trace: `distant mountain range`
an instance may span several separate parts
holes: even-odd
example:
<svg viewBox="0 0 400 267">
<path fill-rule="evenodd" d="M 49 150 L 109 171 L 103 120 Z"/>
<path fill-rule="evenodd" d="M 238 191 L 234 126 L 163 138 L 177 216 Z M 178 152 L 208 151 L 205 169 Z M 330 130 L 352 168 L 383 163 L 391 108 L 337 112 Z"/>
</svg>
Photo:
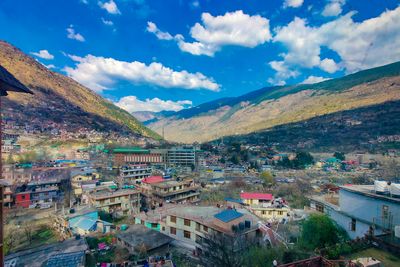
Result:
<svg viewBox="0 0 400 267">
<path fill-rule="evenodd" d="M 20 124 L 40 125 L 42 127 L 54 123 L 59 124 L 63 124 L 68 130 L 73 131 L 82 127 L 99 131 L 132 134 L 152 138 L 159 139 L 160 136 L 147 128 L 130 114 L 72 79 L 50 70 L 17 48 L 6 42 L 0 40 L 0 65 L 4 67 L 19 80 L 33 91 L 34 95 L 16 94 L 11 92 L 8 96 L 4 98 L 4 106 L 1 108 L 5 118 L 14 119 Z"/>
<path fill-rule="evenodd" d="M 246 134 L 268 130 L 280 125 L 286 125 L 303 122 L 321 116 L 366 107 L 383 104 L 390 101 L 400 100 L 400 62 L 358 72 L 341 78 L 333 79 L 311 85 L 305 84 L 269 87 L 263 88 L 238 97 L 224 98 L 202 104 L 192 108 L 183 110 L 157 118 L 157 115 L 147 122 L 147 126 L 159 133 L 164 129 L 165 136 L 167 140 L 190 143 L 196 141 L 202 142 L 217 139 L 223 136 L 230 136 Z M 385 108 L 385 104 L 380 107 Z"/>
</svg>

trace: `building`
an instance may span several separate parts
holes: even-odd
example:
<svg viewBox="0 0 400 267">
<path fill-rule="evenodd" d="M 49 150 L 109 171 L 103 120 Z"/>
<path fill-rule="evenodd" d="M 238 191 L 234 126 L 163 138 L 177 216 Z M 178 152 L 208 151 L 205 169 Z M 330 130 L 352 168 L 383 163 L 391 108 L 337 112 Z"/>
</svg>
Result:
<svg viewBox="0 0 400 267">
<path fill-rule="evenodd" d="M 151 189 L 150 192 L 153 200 L 158 203 L 164 203 L 162 202 L 173 203 L 194 203 L 199 201 L 200 190 L 200 186 L 196 184 L 193 179 L 186 179 L 181 181 L 170 180 L 162 181 L 164 182 L 152 183 L 150 185 Z"/>
<path fill-rule="evenodd" d="M 29 183 L 32 179 L 32 173 L 33 173 L 31 168 L 17 168 L 12 164 L 6 164 L 2 165 L 2 179 L 8 180 L 9 181 L 13 184 L 20 184 Z"/>
<path fill-rule="evenodd" d="M 132 165 L 124 166 L 120 167 L 119 172 L 120 177 L 123 179 L 124 183 L 136 184 L 137 183 L 150 176 L 152 172 L 152 168 L 145 164 L 139 164 L 137 165 Z"/>
<path fill-rule="evenodd" d="M 168 166 L 173 166 L 171 167 L 179 166 L 183 166 L 195 168 L 197 162 L 196 153 L 197 151 L 195 147 L 178 147 L 170 149 L 169 149 L 167 153 L 167 162 Z"/>
<path fill-rule="evenodd" d="M 240 209 L 236 210 L 232 209 L 226 209 L 226 210 L 215 207 L 186 206 L 177 206 L 173 209 L 169 209 L 165 219 L 164 224 L 161 228 L 161 232 L 177 240 L 182 242 L 195 249 L 201 249 L 202 240 L 210 235 L 224 234 L 230 236 L 240 235 L 246 237 L 246 239 L 257 238 L 261 237 L 262 235 L 259 231 L 257 224 L 258 218 L 245 209 Z"/>
<path fill-rule="evenodd" d="M 138 224 L 136 225 L 130 225 L 127 231 L 121 232 L 117 236 L 117 243 L 122 246 L 128 249 L 129 253 L 135 255 L 142 255 L 146 253 L 150 253 L 154 255 L 156 253 L 161 253 L 167 249 L 168 245 L 173 239 L 170 237 L 157 231 L 148 228 L 142 225 Z"/>
<path fill-rule="evenodd" d="M 116 190 L 106 189 L 99 191 L 93 192 L 89 194 L 89 202 L 91 206 L 109 213 L 114 213 L 118 215 L 124 215 L 133 214 L 140 211 L 140 192 L 135 189 L 120 189 Z"/>
<path fill-rule="evenodd" d="M 3 195 L 2 200 L 4 207 L 6 207 L 10 208 L 14 201 L 12 188 L 12 184 L 8 181 L 6 180 L 0 179 L 0 184 L 3 188 Z"/>
<path fill-rule="evenodd" d="M 400 237 L 393 236 L 396 226 L 400 227 L 400 198 L 396 197 L 387 193 L 383 194 L 376 191 L 373 185 L 348 185 L 340 187 L 338 201 L 330 201 L 330 199 L 323 196 L 315 196 L 310 199 L 310 205 L 311 209 L 321 212 L 326 214 L 339 224 L 348 234 L 351 239 L 364 236 L 372 231 L 376 235 L 387 233 L 400 244 Z"/>
<path fill-rule="evenodd" d="M 58 200 L 62 199 L 63 195 L 60 188 L 61 184 L 61 182 L 57 180 L 46 180 L 44 181 L 30 182 L 27 186 L 27 190 L 31 192 L 30 198 L 31 202 L 31 204 L 39 204 L 47 202 L 49 203 L 58 201 Z"/>
<path fill-rule="evenodd" d="M 110 232 L 113 224 L 100 220 L 99 217 L 98 211 L 91 209 L 85 209 L 81 211 L 65 214 L 61 214 L 53 216 L 53 226 L 55 230 L 59 233 L 62 238 L 67 239 L 75 235 L 79 235 L 83 236 L 95 232 L 99 232 L 104 234 Z"/>
<path fill-rule="evenodd" d="M 163 151 L 159 150 L 152 151 L 138 147 L 130 147 L 128 148 L 115 148 L 113 151 L 113 158 L 115 166 L 132 165 L 141 164 L 163 164 L 165 161 L 165 154 Z"/>
<path fill-rule="evenodd" d="M 73 189 L 76 196 L 78 196 L 82 194 L 82 185 L 85 184 L 92 182 L 96 183 L 100 177 L 100 174 L 95 170 L 91 168 L 83 168 L 85 169 L 76 170 L 72 172 L 71 173 L 71 185 Z"/>
<path fill-rule="evenodd" d="M 270 220 L 289 220 L 289 215 L 290 210 L 286 203 L 281 198 L 275 199 L 272 194 L 264 193 L 252 193 L 244 192 L 239 195 L 245 206 L 253 213 L 259 217 L 263 219 Z"/>
</svg>

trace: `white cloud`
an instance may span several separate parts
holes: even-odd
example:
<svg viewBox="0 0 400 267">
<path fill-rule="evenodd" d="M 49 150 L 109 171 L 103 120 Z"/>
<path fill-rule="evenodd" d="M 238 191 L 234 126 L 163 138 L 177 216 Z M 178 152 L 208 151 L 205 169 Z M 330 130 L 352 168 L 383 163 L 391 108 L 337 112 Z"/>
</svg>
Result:
<svg viewBox="0 0 400 267">
<path fill-rule="evenodd" d="M 83 42 L 85 41 L 85 38 L 80 34 L 75 32 L 75 28 L 74 30 L 73 25 L 69 25 L 71 26 L 66 29 L 67 31 L 67 36 L 69 39 L 73 39 L 78 41 Z"/>
<path fill-rule="evenodd" d="M 121 98 L 118 102 L 115 102 L 116 105 L 125 110 L 131 113 L 138 111 L 149 111 L 153 112 L 168 111 L 178 111 L 192 106 L 192 101 L 188 100 L 175 101 L 169 100 L 162 100 L 158 98 L 149 99 L 148 97 L 145 101 L 140 100 L 135 96 L 126 96 Z"/>
<path fill-rule="evenodd" d="M 328 78 L 318 76 L 314 76 L 312 75 L 310 76 L 303 81 L 302 84 L 312 84 L 321 82 L 330 79 Z"/>
<path fill-rule="evenodd" d="M 281 54 L 281 71 L 317 67 L 329 73 L 333 73 L 340 69 L 344 69 L 348 73 L 387 64 L 396 61 L 400 61 L 400 31 L 398 25 L 400 25 L 400 6 L 393 10 L 388 10 L 384 12 L 377 17 L 358 22 L 353 21 L 352 17 L 356 12 L 351 12 L 332 21 L 326 23 L 318 27 L 309 26 L 306 20 L 297 17 L 286 26 L 275 29 L 276 34 L 272 40 L 281 43 L 287 48 L 287 52 Z M 337 63 L 328 58 L 321 60 L 321 47 L 325 47 L 335 52 L 340 57 L 340 62 Z M 275 80 L 286 75 L 277 72 Z"/>
<path fill-rule="evenodd" d="M 171 40 L 175 38 L 171 35 L 171 34 L 167 32 L 163 32 L 159 30 L 155 23 L 149 21 L 148 23 L 147 21 L 147 26 L 146 30 L 151 33 L 155 34 L 156 37 L 160 40 Z"/>
<path fill-rule="evenodd" d="M 161 32 L 154 23 L 153 27 L 150 32 L 154 33 L 160 40 L 175 40 L 182 51 L 190 53 L 194 55 L 203 55 L 212 56 L 224 46 L 232 45 L 252 48 L 259 45 L 263 44 L 271 39 L 271 34 L 269 28 L 269 20 L 258 15 L 251 16 L 243 13 L 243 11 L 239 10 L 234 12 L 228 12 L 221 16 L 215 16 L 215 17 L 208 13 L 202 13 L 202 23 L 197 23 L 191 28 L 190 33 L 191 37 L 196 41 L 192 42 L 185 42 L 184 37 L 180 34 L 173 36 L 166 32 Z M 159 38 L 164 36 L 164 38 Z"/>
<path fill-rule="evenodd" d="M 324 8 L 322 12 L 322 15 L 326 17 L 335 16 L 337 16 L 341 14 L 342 12 L 342 7 L 346 2 L 346 0 L 329 0 L 329 1 Z"/>
<path fill-rule="evenodd" d="M 285 8 L 289 7 L 296 8 L 301 7 L 304 1 L 305 0 L 285 0 L 283 5 Z"/>
<path fill-rule="evenodd" d="M 38 52 L 31 52 L 31 54 L 36 56 L 40 58 L 49 60 L 54 59 L 54 55 L 53 55 L 48 52 L 48 50 L 41 50 Z"/>
<path fill-rule="evenodd" d="M 205 89 L 213 91 L 219 91 L 220 86 L 211 79 L 198 72 L 194 73 L 190 73 L 185 70 L 181 71 L 176 71 L 164 66 L 160 63 L 153 62 L 148 65 L 137 61 L 129 62 L 121 61 L 111 58 L 98 57 L 91 55 L 81 57 L 70 55 L 70 58 L 76 62 L 75 68 L 67 67 L 64 70 L 70 77 L 74 79 L 95 91 L 100 92 L 106 89 L 110 89 L 119 80 L 128 81 L 137 84 L 145 84 L 154 85 L 166 88 L 199 89 Z"/>
<path fill-rule="evenodd" d="M 199 8 L 200 6 L 200 2 L 197 0 L 195 0 L 190 3 L 190 7 L 195 8 Z"/>
<path fill-rule="evenodd" d="M 81 0 L 80 2 L 87 5 L 88 4 L 89 4 L 88 0 Z"/>
<path fill-rule="evenodd" d="M 98 4 L 101 8 L 106 10 L 108 13 L 116 15 L 117 14 L 121 14 L 121 13 L 116 4 L 113 0 L 108 1 L 110 2 L 100 2 L 99 0 Z"/>
<path fill-rule="evenodd" d="M 329 73 L 335 73 L 339 68 L 334 60 L 326 58 L 320 62 L 320 68 L 325 71 Z"/>
<path fill-rule="evenodd" d="M 114 24 L 111 20 L 107 20 L 103 18 L 101 18 L 101 19 L 103 23 L 104 24 L 108 26 L 113 26 Z"/>
</svg>

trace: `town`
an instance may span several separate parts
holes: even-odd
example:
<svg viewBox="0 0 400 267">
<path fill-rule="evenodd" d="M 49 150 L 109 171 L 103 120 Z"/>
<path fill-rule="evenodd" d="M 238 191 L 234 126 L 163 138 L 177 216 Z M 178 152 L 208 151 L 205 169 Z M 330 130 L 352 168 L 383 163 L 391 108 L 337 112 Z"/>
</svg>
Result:
<svg viewBox="0 0 400 267">
<path fill-rule="evenodd" d="M 18 142 L 18 135 L 6 133 L 1 152 L 5 163 L 2 167 L 4 193 L 4 204 L 6 266 L 22 266 L 35 259 L 35 266 L 75 261 L 77 266 L 94 266 L 107 263 L 117 266 L 140 266 L 145 263 L 151 266 L 212 266 L 219 261 L 221 266 L 262 266 L 257 264 L 274 264 L 278 266 L 301 266 L 292 262 L 312 262 L 319 267 L 347 260 L 349 264 L 363 261 L 365 265 L 372 264 L 375 253 L 384 253 L 389 259 L 400 252 L 400 185 L 396 179 L 399 171 L 399 156 L 394 149 L 383 155 L 356 153 L 311 154 L 303 151 L 287 153 L 277 151 L 274 145 L 257 146 L 218 142 L 188 145 L 158 144 L 151 143 L 126 146 L 89 141 L 86 146 L 60 146 L 55 149 L 62 152 L 51 158 L 28 154 Z M 323 227 L 332 227 L 332 235 L 318 238 L 303 233 L 324 222 Z M 237 251 L 248 251 L 248 254 L 237 255 Z M 227 249 L 232 252 L 227 256 L 222 253 Z M 250 253 L 258 253 L 256 258 Z"/>
</svg>

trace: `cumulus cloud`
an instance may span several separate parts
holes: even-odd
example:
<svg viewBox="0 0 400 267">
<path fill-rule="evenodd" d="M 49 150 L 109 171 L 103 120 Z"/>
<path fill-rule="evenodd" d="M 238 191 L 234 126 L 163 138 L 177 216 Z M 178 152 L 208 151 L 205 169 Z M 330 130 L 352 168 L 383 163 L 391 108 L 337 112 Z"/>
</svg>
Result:
<svg viewBox="0 0 400 267">
<path fill-rule="evenodd" d="M 77 63 L 74 68 L 69 67 L 63 68 L 67 75 L 95 91 L 100 92 L 106 89 L 110 89 L 118 80 L 128 81 L 133 83 L 154 85 L 166 88 L 199 89 L 205 89 L 213 91 L 219 91 L 220 87 L 216 82 L 199 72 L 191 73 L 185 70 L 181 71 L 176 71 L 170 68 L 164 66 L 160 63 L 154 62 L 148 65 L 137 61 L 129 62 L 121 61 L 111 58 L 97 57 L 92 55 L 88 55 L 84 57 L 69 55 L 69 57 Z"/>
<path fill-rule="evenodd" d="M 346 2 L 346 0 L 329 0 L 322 12 L 322 15 L 326 17 L 335 16 L 337 16 L 341 14 L 342 12 L 342 7 Z"/>
<path fill-rule="evenodd" d="M 296 8 L 301 7 L 304 1 L 305 0 L 285 0 L 283 5 L 285 8 L 289 7 Z"/>
<path fill-rule="evenodd" d="M 76 30 L 74 29 L 73 25 L 69 25 L 71 26 L 66 29 L 67 33 L 67 37 L 70 39 L 72 39 L 82 42 L 86 41 L 85 40 L 85 38 L 80 34 L 74 31 Z"/>
<path fill-rule="evenodd" d="M 251 48 L 263 44 L 271 39 L 271 35 L 269 27 L 269 20 L 258 15 L 251 16 L 240 10 L 233 12 L 228 12 L 221 16 L 213 16 L 209 13 L 202 13 L 201 19 L 202 23 L 197 23 L 191 28 L 190 33 L 191 37 L 196 41 L 187 43 L 181 33 L 174 36 L 166 32 L 161 32 L 154 23 L 152 31 L 147 30 L 156 35 L 157 38 L 163 40 L 175 40 L 182 51 L 190 53 L 194 55 L 203 55 L 212 56 L 224 46 L 232 45 L 233 46 L 241 46 Z"/>
<path fill-rule="evenodd" d="M 108 26 L 113 26 L 114 24 L 111 20 L 107 20 L 103 18 L 101 18 L 101 19 L 103 23 L 104 24 Z"/>
<path fill-rule="evenodd" d="M 138 99 L 136 96 L 126 96 L 121 98 L 118 102 L 115 102 L 116 105 L 125 110 L 131 113 L 138 111 L 149 111 L 153 112 L 168 111 L 178 111 L 192 106 L 192 101 L 188 100 L 175 101 L 169 100 L 162 100 L 158 98 L 149 99 L 149 98 L 143 101 Z"/>
<path fill-rule="evenodd" d="M 384 12 L 377 17 L 368 19 L 360 22 L 355 22 L 352 18 L 356 12 L 350 12 L 318 27 L 309 26 L 306 20 L 297 17 L 286 26 L 277 28 L 273 41 L 281 43 L 287 48 L 287 52 L 281 54 L 281 71 L 317 67 L 329 73 L 333 73 L 340 69 L 344 69 L 348 73 L 387 64 L 396 61 L 400 60 L 400 32 L 398 28 L 400 24 L 400 6 L 393 10 L 388 10 Z M 325 47 L 335 52 L 340 57 L 340 62 L 336 62 L 332 59 L 328 58 L 321 60 L 321 47 Z M 285 76 L 285 73 L 281 74 L 278 70 L 274 68 L 277 72 L 275 80 L 281 76 Z"/>
<path fill-rule="evenodd" d="M 117 5 L 116 4 L 113 0 L 108 1 L 110 2 L 100 2 L 99 0 L 98 4 L 101 8 L 106 10 L 108 13 L 116 15 L 117 14 L 121 14 L 120 10 L 119 10 Z"/>
<path fill-rule="evenodd" d="M 38 52 L 31 52 L 31 54 L 36 56 L 40 58 L 49 60 L 54 59 L 54 55 L 53 55 L 48 52 L 48 50 L 41 50 Z"/>
<path fill-rule="evenodd" d="M 328 78 L 317 76 L 315 76 L 311 75 L 302 82 L 304 84 L 312 84 L 321 82 L 330 79 Z"/>
</svg>

